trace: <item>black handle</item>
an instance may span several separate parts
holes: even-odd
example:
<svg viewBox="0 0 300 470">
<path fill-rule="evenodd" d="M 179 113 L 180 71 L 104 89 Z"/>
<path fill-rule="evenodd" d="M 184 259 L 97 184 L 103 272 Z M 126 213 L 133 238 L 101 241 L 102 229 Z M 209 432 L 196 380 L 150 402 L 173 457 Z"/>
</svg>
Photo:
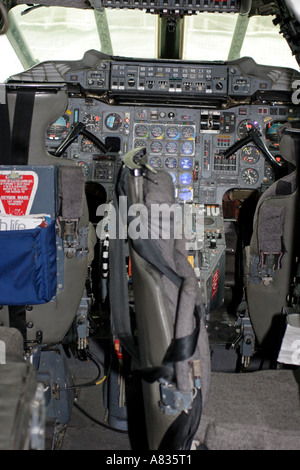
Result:
<svg viewBox="0 0 300 470">
<path fill-rule="evenodd" d="M 266 146 L 260 137 L 259 131 L 254 128 L 248 132 L 248 135 L 242 139 L 238 141 L 228 148 L 226 151 L 222 152 L 223 157 L 227 159 L 242 147 L 248 143 L 253 142 L 267 160 L 272 164 L 280 167 L 284 166 L 284 161 L 277 161 L 275 157 L 271 153 Z"/>
<path fill-rule="evenodd" d="M 107 153 L 108 149 L 105 146 L 96 136 L 86 129 L 84 123 L 79 122 L 72 126 L 70 131 L 64 140 L 60 145 L 55 151 L 53 155 L 57 157 L 61 157 L 64 152 L 74 141 L 80 134 L 86 137 L 92 141 L 103 153 Z"/>
</svg>

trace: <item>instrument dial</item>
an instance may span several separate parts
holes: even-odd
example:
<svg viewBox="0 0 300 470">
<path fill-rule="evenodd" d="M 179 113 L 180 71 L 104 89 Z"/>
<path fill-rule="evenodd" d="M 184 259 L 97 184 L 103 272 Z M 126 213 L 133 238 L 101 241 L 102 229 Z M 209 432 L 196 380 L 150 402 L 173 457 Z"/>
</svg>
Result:
<svg viewBox="0 0 300 470">
<path fill-rule="evenodd" d="M 167 157 L 165 160 L 165 166 L 169 169 L 173 169 L 177 167 L 177 158 L 171 157 Z"/>
<path fill-rule="evenodd" d="M 137 137 L 144 138 L 148 136 L 148 130 L 147 126 L 143 125 L 144 124 L 140 124 L 135 127 L 135 134 Z"/>
<path fill-rule="evenodd" d="M 90 169 L 88 163 L 81 161 L 79 163 L 78 161 L 78 166 L 81 167 L 82 170 L 85 176 L 87 177 L 90 171 Z"/>
<path fill-rule="evenodd" d="M 174 126 L 170 126 L 169 128 L 168 126 L 166 133 L 167 137 L 171 139 L 175 139 L 179 137 L 179 131 L 178 127 Z"/>
<path fill-rule="evenodd" d="M 194 149 L 193 142 L 189 141 L 184 141 L 183 143 L 182 141 L 181 150 L 182 154 L 189 155 L 191 155 L 192 154 Z"/>
<path fill-rule="evenodd" d="M 162 161 L 161 157 L 156 156 L 152 156 L 154 157 L 151 157 L 149 161 L 151 167 L 152 166 L 154 168 L 162 168 Z"/>
<path fill-rule="evenodd" d="M 181 173 L 180 179 L 180 183 L 186 185 L 187 185 L 192 183 L 192 174 L 188 173 L 183 173 L 182 175 Z"/>
<path fill-rule="evenodd" d="M 261 129 L 260 128 L 257 121 L 253 121 L 249 119 L 245 119 L 239 123 L 237 131 L 240 138 L 242 138 L 246 137 L 251 130 L 255 128 L 257 129 Z"/>
<path fill-rule="evenodd" d="M 279 140 L 278 128 L 284 124 L 285 124 L 285 122 L 279 121 L 271 121 L 267 123 L 266 128 L 266 138 L 270 143 L 273 147 L 278 147 L 280 138 Z"/>
<path fill-rule="evenodd" d="M 161 141 L 155 140 L 156 141 L 152 141 L 150 145 L 150 151 L 154 153 L 159 153 L 163 150 L 162 149 L 163 146 Z"/>
<path fill-rule="evenodd" d="M 191 168 L 193 164 L 193 162 L 191 158 L 187 157 L 181 159 L 180 165 L 182 169 L 187 170 L 191 169 Z"/>
<path fill-rule="evenodd" d="M 244 170 L 241 175 L 242 179 L 243 182 L 248 185 L 253 185 L 257 183 L 259 179 L 259 175 L 257 171 L 256 170 L 251 168 L 248 168 Z"/>
<path fill-rule="evenodd" d="M 100 120 L 99 116 L 95 115 L 90 113 L 91 114 L 87 114 L 83 117 L 82 122 L 84 123 L 88 130 L 93 131 L 99 131 L 100 130 L 99 126 L 100 122 Z"/>
<path fill-rule="evenodd" d="M 176 142 L 172 141 L 168 142 L 167 141 L 166 148 L 166 152 L 169 154 L 176 154 L 178 151 L 178 146 Z"/>
<path fill-rule="evenodd" d="M 115 113 L 112 113 L 105 117 L 105 126 L 110 130 L 114 130 L 114 131 L 120 128 L 123 122 L 123 120 L 121 116 L 119 114 Z"/>
<path fill-rule="evenodd" d="M 192 200 L 192 191 L 187 188 L 183 188 L 185 189 L 181 189 L 179 193 L 179 198 L 184 201 L 188 201 Z"/>
<path fill-rule="evenodd" d="M 50 140 L 58 141 L 63 139 L 66 135 L 69 129 L 69 116 L 66 114 L 55 121 L 51 123 L 47 130 L 47 138 Z"/>
<path fill-rule="evenodd" d="M 271 166 L 272 165 L 266 164 L 265 163 L 264 179 L 265 183 L 267 181 L 273 181 L 274 179 L 274 172 Z"/>
<path fill-rule="evenodd" d="M 155 138 L 162 138 L 163 134 L 163 128 L 161 126 L 157 125 L 151 127 L 151 135 Z"/>
<path fill-rule="evenodd" d="M 147 144 L 145 140 L 135 139 L 134 146 L 134 148 L 145 147 L 147 146 Z"/>
<path fill-rule="evenodd" d="M 184 126 L 182 129 L 182 138 L 187 139 L 192 139 L 194 136 L 194 128 L 191 126 Z"/>
<path fill-rule="evenodd" d="M 243 148 L 242 149 L 241 153 L 241 157 L 244 163 L 250 164 L 254 164 L 257 163 L 260 157 L 260 153 L 258 149 L 255 147 L 250 145 Z"/>
<path fill-rule="evenodd" d="M 177 176 L 176 173 L 172 172 L 168 172 L 170 175 L 172 179 L 173 183 L 174 184 L 175 184 L 177 180 Z"/>
</svg>

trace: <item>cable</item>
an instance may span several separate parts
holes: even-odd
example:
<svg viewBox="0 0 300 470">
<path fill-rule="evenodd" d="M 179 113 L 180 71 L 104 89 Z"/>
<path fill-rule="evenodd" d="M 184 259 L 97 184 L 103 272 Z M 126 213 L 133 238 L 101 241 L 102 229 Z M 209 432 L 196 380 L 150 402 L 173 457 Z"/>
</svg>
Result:
<svg viewBox="0 0 300 470">
<path fill-rule="evenodd" d="M 87 351 L 87 355 L 89 356 L 91 361 L 95 364 L 98 370 L 97 378 L 90 382 L 81 384 L 68 386 L 55 389 L 56 393 L 57 391 L 72 390 L 80 388 L 85 388 L 98 385 L 102 383 L 106 380 L 106 374 L 100 381 L 99 379 L 101 375 L 101 370 L 99 365 L 94 354 L 89 351 Z"/>
<path fill-rule="evenodd" d="M 122 430 L 115 428 L 112 427 L 98 420 L 92 416 L 82 408 L 81 407 L 81 406 L 76 403 L 74 403 L 74 406 L 78 409 L 87 417 L 97 424 L 103 427 L 113 431 L 125 434 L 128 434 L 128 431 Z"/>
<path fill-rule="evenodd" d="M 87 351 L 87 355 L 90 356 L 91 361 L 97 366 L 98 370 L 98 374 L 95 380 L 92 381 L 87 383 L 76 385 L 59 388 L 54 391 L 58 391 L 69 390 L 80 388 L 83 388 L 93 386 L 97 386 L 104 382 L 108 376 L 104 375 L 103 379 L 98 380 L 101 374 L 101 370 L 99 365 L 96 359 L 97 359 L 95 355 L 89 351 Z M 96 419 L 87 412 L 79 405 L 75 402 L 74 401 L 74 406 L 79 410 L 87 417 L 97 424 L 110 430 L 121 433 L 128 434 L 128 432 L 123 430 L 120 430 L 116 428 L 114 428 Z"/>
<path fill-rule="evenodd" d="M 102 383 L 106 380 L 106 376 L 104 376 L 101 380 L 95 383 L 95 385 L 98 385 Z"/>
</svg>

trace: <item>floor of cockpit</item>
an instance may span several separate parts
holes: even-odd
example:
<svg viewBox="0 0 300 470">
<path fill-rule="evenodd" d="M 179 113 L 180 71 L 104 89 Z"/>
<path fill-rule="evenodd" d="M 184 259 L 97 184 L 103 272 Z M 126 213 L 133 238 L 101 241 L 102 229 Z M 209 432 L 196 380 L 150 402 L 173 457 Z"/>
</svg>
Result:
<svg viewBox="0 0 300 470">
<path fill-rule="evenodd" d="M 67 425 L 57 427 L 49 425 L 48 434 L 46 441 L 46 448 L 56 450 L 131 450 L 131 445 L 129 439 L 128 433 L 115 429 L 109 429 L 103 397 L 103 383 L 98 385 L 80 388 L 77 389 L 76 396 L 69 423 Z M 69 367 L 74 379 L 75 385 L 89 383 L 94 380 L 98 373 L 98 369 L 92 361 L 87 362 L 71 357 L 68 362 Z M 104 349 L 103 338 L 98 334 L 90 339 L 89 344 L 90 349 L 96 357 L 102 371 L 104 371 Z"/>
<path fill-rule="evenodd" d="M 48 427 L 46 438 L 46 448 L 58 450 L 133 450 L 132 443 L 128 432 L 110 426 L 107 418 L 107 410 L 104 403 L 104 381 L 102 384 L 77 389 L 76 396 L 70 420 L 67 425 L 57 427 L 51 424 Z M 237 335 L 234 319 L 227 311 L 225 306 L 211 313 L 207 327 L 211 350 L 211 356 L 212 370 L 226 372 L 235 372 L 236 362 L 236 352 L 229 347 Z M 104 374 L 105 351 L 107 347 L 109 338 L 109 323 L 107 318 L 97 319 L 98 330 L 89 338 L 89 348 L 97 358 L 98 363 Z M 76 385 L 91 382 L 97 375 L 97 368 L 92 361 L 88 362 L 80 360 L 71 355 L 67 362 Z"/>
</svg>

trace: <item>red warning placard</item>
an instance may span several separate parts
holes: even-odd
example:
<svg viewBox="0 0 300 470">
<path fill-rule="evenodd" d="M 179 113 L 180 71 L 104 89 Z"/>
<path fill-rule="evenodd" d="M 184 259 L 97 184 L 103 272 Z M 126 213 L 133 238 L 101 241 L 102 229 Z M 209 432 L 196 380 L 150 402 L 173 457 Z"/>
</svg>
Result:
<svg viewBox="0 0 300 470">
<path fill-rule="evenodd" d="M 36 192 L 38 184 L 38 175 L 32 171 L 0 171 L 0 212 L 11 215 L 26 215 L 30 213 L 31 208 Z"/>
</svg>

